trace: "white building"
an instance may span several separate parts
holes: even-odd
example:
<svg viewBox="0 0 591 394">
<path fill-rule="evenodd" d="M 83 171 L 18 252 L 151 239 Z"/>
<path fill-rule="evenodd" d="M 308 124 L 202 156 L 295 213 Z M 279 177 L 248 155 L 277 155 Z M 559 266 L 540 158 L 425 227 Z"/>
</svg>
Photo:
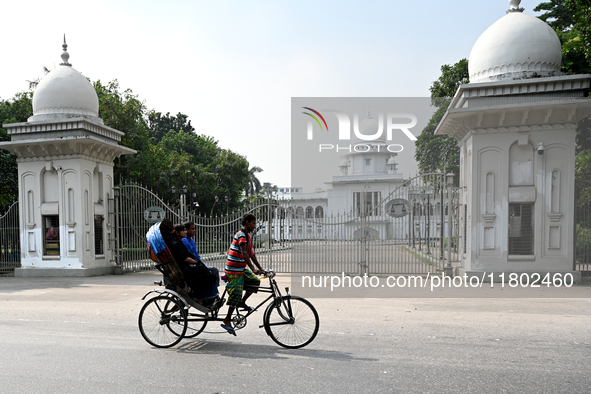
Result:
<svg viewBox="0 0 591 394">
<path fill-rule="evenodd" d="M 384 147 L 388 145 L 385 140 L 374 140 L 370 146 L 358 139 L 352 145 L 364 146 L 362 149 L 353 150 L 341 157 L 339 168 L 340 174 L 326 183 L 327 188 L 304 194 L 302 188 L 279 187 L 277 197 L 285 212 L 278 215 L 287 221 L 272 230 L 276 239 L 330 239 L 342 237 L 349 239 L 357 239 L 363 237 L 370 239 L 408 239 L 414 229 L 409 227 L 408 220 L 395 220 L 403 216 L 412 214 L 411 200 L 423 191 L 414 193 L 409 181 L 404 179 L 402 174 L 398 173 L 397 153 L 390 152 Z M 379 126 L 377 121 L 368 114 L 367 118 L 361 121 L 359 127 L 362 134 L 369 135 L 374 134 Z M 417 216 L 415 223 L 418 227 L 417 232 L 427 233 L 425 226 L 431 226 L 430 233 L 435 235 L 440 228 L 435 220 L 427 225 L 427 220 L 420 220 L 417 207 Z M 439 215 L 441 207 L 439 202 L 431 201 L 430 215 Z M 401 194 L 401 190 L 406 181 L 409 186 Z M 399 197 L 404 197 L 405 203 L 401 203 Z M 291 190 L 287 195 L 282 190 Z"/>
<path fill-rule="evenodd" d="M 556 33 L 544 22 L 522 11 L 519 0 L 510 0 L 511 9 L 479 37 L 470 54 L 469 63 L 470 83 L 460 87 L 435 133 L 454 136 L 459 142 L 461 153 L 460 185 L 464 190 L 462 203 L 464 207 L 466 228 L 460 230 L 467 235 L 461 252 L 462 271 L 476 275 L 484 273 L 572 273 L 576 278 L 581 273 L 573 273 L 574 247 L 574 172 L 576 123 L 590 114 L 591 102 L 584 94 L 590 88 L 591 75 L 562 75 L 560 71 L 562 54 L 561 45 Z"/>
<path fill-rule="evenodd" d="M 15 276 L 85 276 L 111 273 L 115 265 L 108 240 L 113 238 L 108 203 L 112 197 L 113 181 L 113 160 L 123 154 L 130 154 L 136 151 L 118 145 L 124 133 L 106 126 L 98 116 L 99 104 L 97 94 L 88 80 L 71 66 L 66 45 L 64 41 L 61 65 L 43 78 L 33 94 L 33 115 L 27 122 L 3 125 L 11 136 L 11 141 L 0 143 L 0 148 L 17 155 L 18 169 L 20 222 L 21 268 L 15 270 Z"/>
</svg>

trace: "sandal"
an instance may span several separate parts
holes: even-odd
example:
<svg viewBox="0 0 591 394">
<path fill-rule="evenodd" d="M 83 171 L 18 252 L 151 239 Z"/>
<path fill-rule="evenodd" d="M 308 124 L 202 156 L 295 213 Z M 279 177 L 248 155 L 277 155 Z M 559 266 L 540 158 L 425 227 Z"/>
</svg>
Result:
<svg viewBox="0 0 591 394">
<path fill-rule="evenodd" d="M 221 324 L 221 327 L 226 330 L 229 334 L 236 336 L 236 335 L 235 331 L 233 327 L 227 326 L 223 324 Z"/>
</svg>

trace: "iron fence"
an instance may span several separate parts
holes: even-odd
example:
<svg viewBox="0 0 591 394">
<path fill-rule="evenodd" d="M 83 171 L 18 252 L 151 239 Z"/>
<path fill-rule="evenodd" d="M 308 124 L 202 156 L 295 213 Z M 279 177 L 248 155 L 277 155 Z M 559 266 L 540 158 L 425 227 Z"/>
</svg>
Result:
<svg viewBox="0 0 591 394">
<path fill-rule="evenodd" d="M 138 185 L 125 185 L 114 188 L 114 198 L 109 204 L 110 209 L 109 216 L 113 218 L 114 228 L 111 234 L 110 244 L 114 247 L 114 258 L 117 265 L 125 271 L 149 270 L 154 268 L 154 262 L 149 259 L 147 252 L 146 233 L 152 224 L 167 217 L 174 222 L 178 221 L 179 215 L 155 194 L 151 191 Z"/>
<path fill-rule="evenodd" d="M 10 276 L 14 275 L 14 269 L 21 267 L 20 244 L 19 213 L 18 200 L 12 204 L 4 215 L 0 217 L 0 276 Z"/>
<path fill-rule="evenodd" d="M 586 204 L 577 205 L 575 209 L 575 254 L 574 271 L 581 271 L 583 277 L 591 277 L 591 203 L 584 203 Z"/>
<path fill-rule="evenodd" d="M 240 221 L 244 214 L 251 213 L 257 217 L 257 227 L 252 235 L 259 262 L 265 267 L 280 272 L 308 273 L 389 274 L 422 274 L 440 272 L 445 265 L 458 259 L 461 234 L 458 230 L 459 216 L 458 191 L 446 185 L 443 174 L 428 174 L 405 181 L 389 195 L 383 197 L 371 192 L 358 192 L 352 195 L 353 207 L 347 212 L 325 213 L 322 207 L 309 207 L 305 201 L 295 199 L 279 200 L 271 196 L 257 198 L 242 209 L 224 216 L 208 217 L 192 215 L 183 204 L 185 195 L 180 196 L 178 210 L 173 209 L 152 192 L 137 185 L 127 185 L 116 188 L 112 204 L 115 227 L 113 243 L 116 247 L 116 261 L 125 271 L 153 269 L 153 262 L 147 258 L 145 235 L 152 223 L 167 217 L 173 222 L 194 222 L 196 229 L 195 240 L 199 254 L 205 263 L 224 270 L 227 250 L 235 233 L 242 227 Z"/>
</svg>

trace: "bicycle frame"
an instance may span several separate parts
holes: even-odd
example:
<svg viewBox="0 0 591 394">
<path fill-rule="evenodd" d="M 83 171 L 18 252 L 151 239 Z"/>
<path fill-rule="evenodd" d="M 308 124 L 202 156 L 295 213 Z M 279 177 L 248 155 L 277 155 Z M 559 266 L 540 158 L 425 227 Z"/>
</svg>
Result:
<svg viewBox="0 0 591 394">
<path fill-rule="evenodd" d="M 245 286 L 243 291 L 248 291 L 260 293 L 266 293 L 271 294 L 250 311 L 243 315 L 242 316 L 236 307 L 236 314 L 246 318 L 252 314 L 271 299 L 273 299 L 275 303 L 280 302 L 285 305 L 284 299 L 279 290 L 277 283 L 273 278 L 275 274 L 263 276 L 261 279 L 269 279 L 269 286 Z M 187 312 L 187 322 L 219 321 L 223 321 L 224 319 L 218 316 L 221 307 L 215 310 L 203 314 Z M 290 324 L 293 320 L 291 309 L 291 307 L 288 302 L 285 307 L 290 317 L 283 316 L 281 309 L 278 309 L 279 314 L 286 320 L 284 322 L 270 324 L 273 325 Z M 227 291 L 225 288 L 222 298 L 225 298 Z M 261 324 L 259 328 L 264 327 Z"/>
</svg>

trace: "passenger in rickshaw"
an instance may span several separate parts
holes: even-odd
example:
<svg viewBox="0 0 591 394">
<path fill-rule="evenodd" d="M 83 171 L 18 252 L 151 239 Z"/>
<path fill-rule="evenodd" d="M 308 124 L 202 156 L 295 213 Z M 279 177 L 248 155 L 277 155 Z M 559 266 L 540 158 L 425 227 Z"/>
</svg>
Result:
<svg viewBox="0 0 591 394">
<path fill-rule="evenodd" d="M 218 294 L 219 276 L 218 268 L 212 267 L 208 267 L 196 256 L 187 249 L 181 240 L 186 236 L 186 229 L 184 225 L 178 224 L 173 226 L 169 219 L 165 219 L 160 226 L 160 232 L 173 257 L 179 266 L 187 283 L 191 289 L 190 296 L 195 299 L 203 300 L 205 305 L 209 301 L 213 301 Z"/>
</svg>

